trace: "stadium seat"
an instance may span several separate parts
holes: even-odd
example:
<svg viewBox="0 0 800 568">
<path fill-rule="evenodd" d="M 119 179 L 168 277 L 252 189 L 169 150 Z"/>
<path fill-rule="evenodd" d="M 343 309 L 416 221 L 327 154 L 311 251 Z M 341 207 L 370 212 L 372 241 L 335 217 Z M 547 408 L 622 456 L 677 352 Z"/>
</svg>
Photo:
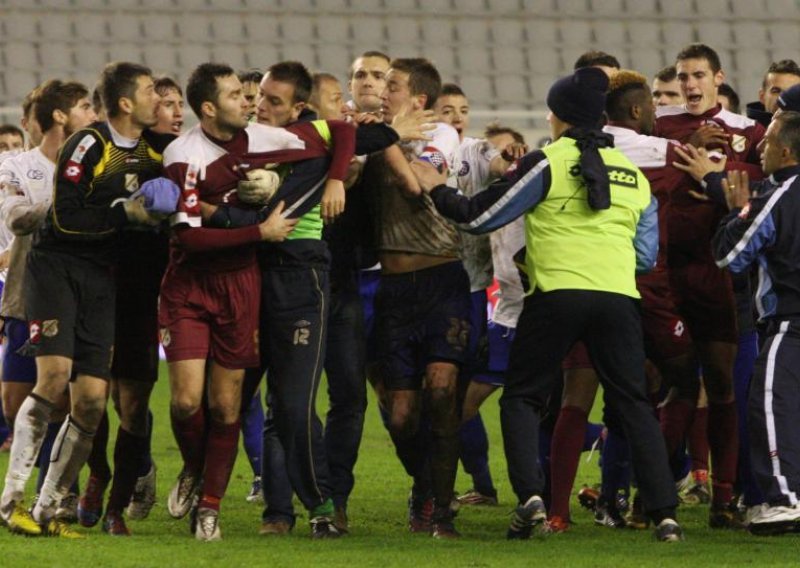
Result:
<svg viewBox="0 0 800 568">
<path fill-rule="evenodd" d="M 323 46 L 318 52 L 319 60 L 318 67 L 318 71 L 326 72 L 340 78 L 346 78 L 349 67 L 353 59 L 353 55 L 347 46 L 341 45 L 330 44 Z"/>
<path fill-rule="evenodd" d="M 458 0 L 457 6 L 459 15 L 478 15 L 485 16 L 489 8 L 488 5 L 488 0 Z"/>
<path fill-rule="evenodd" d="M 488 0 L 489 9 L 490 15 L 495 16 L 499 14 L 506 15 L 511 15 L 517 17 L 523 9 L 520 0 Z"/>
<path fill-rule="evenodd" d="M 451 21 L 431 19 L 422 20 L 421 25 L 422 38 L 424 45 L 428 46 L 435 45 L 452 45 L 455 41 L 455 35 Z"/>
<path fill-rule="evenodd" d="M 144 22 L 138 17 L 130 13 L 119 13 L 108 19 L 110 37 L 115 41 L 131 42 L 140 41 L 144 34 L 142 26 Z M 148 18 L 148 20 L 169 20 L 166 18 Z M 157 26 L 160 24 L 153 24 Z"/>
<path fill-rule="evenodd" d="M 250 45 L 248 52 L 249 67 L 264 70 L 271 65 L 282 60 L 278 46 L 264 43 L 254 45 Z"/>
<path fill-rule="evenodd" d="M 499 48 L 495 47 L 492 51 L 492 58 L 493 64 L 492 69 L 498 73 L 526 73 L 528 69 L 528 64 L 524 49 L 515 49 Z"/>
<path fill-rule="evenodd" d="M 738 17 L 751 18 L 763 18 L 766 13 L 769 13 L 770 5 L 774 4 L 778 7 L 783 8 L 784 12 L 773 14 L 779 17 L 792 17 L 796 18 L 798 14 L 798 7 L 796 2 L 792 2 L 793 6 L 788 5 L 788 2 L 777 2 L 774 0 L 731 0 L 733 14 Z"/>
<path fill-rule="evenodd" d="M 696 41 L 695 32 L 694 28 L 688 21 L 679 21 L 671 20 L 663 23 L 662 28 L 662 41 L 667 53 L 667 59 L 673 58 L 682 47 Z"/>
<path fill-rule="evenodd" d="M 494 77 L 494 82 L 497 101 L 501 104 L 507 104 L 517 108 L 530 102 L 531 94 L 528 82 L 526 77 L 516 74 L 508 74 L 506 75 L 499 75 Z"/>
<path fill-rule="evenodd" d="M 664 59 L 664 54 L 662 50 L 654 48 L 636 47 L 629 50 L 628 66 L 632 69 L 641 73 L 650 79 L 667 64 Z"/>
<path fill-rule="evenodd" d="M 299 43 L 292 44 L 286 44 L 281 47 L 282 60 L 292 60 L 301 62 L 310 69 L 314 69 L 318 68 L 316 49 L 309 44 Z"/>
<path fill-rule="evenodd" d="M 641 46 L 648 47 L 662 44 L 661 31 L 659 24 L 655 21 L 632 21 L 627 22 L 628 28 L 628 35 L 633 46 Z"/>
<path fill-rule="evenodd" d="M 767 30 L 768 25 L 761 22 L 750 21 L 733 22 L 733 32 L 737 49 L 749 48 L 755 48 L 762 49 L 769 44 L 769 38 Z"/>
<path fill-rule="evenodd" d="M 627 27 L 624 22 L 611 20 L 598 20 L 594 22 L 593 29 L 597 49 L 612 53 L 616 50 L 615 49 L 628 44 Z"/>
<path fill-rule="evenodd" d="M 607 16 L 612 17 L 615 21 L 619 21 L 619 16 L 626 13 L 627 6 L 625 5 L 624 0 L 590 0 L 590 10 L 594 15 Z M 631 5 L 629 1 L 627 5 Z"/>
<path fill-rule="evenodd" d="M 735 67 L 737 75 L 742 76 L 757 76 L 762 77 L 769 67 L 773 60 L 769 52 L 762 49 L 751 49 L 749 50 L 737 50 L 734 55 L 735 59 Z M 723 61 L 723 69 L 727 68 L 727 62 Z"/>
<path fill-rule="evenodd" d="M 626 7 L 626 13 L 636 17 L 647 17 L 651 18 L 656 17 L 658 10 L 658 4 L 657 0 L 633 0 L 635 1 L 628 0 Z"/>
<path fill-rule="evenodd" d="M 351 13 L 358 14 L 377 12 L 382 12 L 386 9 L 383 0 L 350 0 L 350 5 Z M 393 7 L 392 9 L 400 13 L 409 11 L 414 12 L 418 11 L 418 6 L 416 0 L 393 0 L 391 3 Z"/>
<path fill-rule="evenodd" d="M 147 18 L 143 20 L 141 29 L 142 33 L 142 37 L 147 39 L 149 44 L 155 41 L 159 42 L 166 41 L 175 41 L 177 36 L 177 30 L 175 22 L 172 18 L 166 17 L 160 18 Z"/>
<path fill-rule="evenodd" d="M 478 19 L 463 19 L 455 21 L 454 26 L 459 45 L 486 46 L 489 40 L 489 28 L 484 18 Z"/>
<path fill-rule="evenodd" d="M 690 18 L 694 17 L 695 13 L 693 0 L 660 0 L 659 3 L 661 13 L 671 18 Z"/>
<path fill-rule="evenodd" d="M 386 43 L 386 34 L 384 28 L 384 22 L 382 18 L 375 16 L 356 16 L 351 18 L 351 26 L 354 42 L 360 45 L 377 46 Z M 365 49 L 375 49 L 375 47 L 369 47 Z"/>
<path fill-rule="evenodd" d="M 540 24 L 543 22 L 523 22 L 518 20 L 506 19 L 497 19 L 491 21 L 489 25 L 491 38 L 491 43 L 495 45 L 508 46 L 509 49 L 520 49 L 528 40 L 529 35 L 534 33 L 540 28 L 535 24 Z M 551 41 L 555 41 L 555 31 L 552 26 L 548 26 L 552 31 Z M 526 28 L 528 28 L 528 33 L 526 36 Z"/>
<path fill-rule="evenodd" d="M 698 41 L 710 46 L 716 50 L 733 46 L 733 39 L 730 24 L 725 21 L 717 21 L 707 20 L 697 25 Z"/>
<path fill-rule="evenodd" d="M 179 70 L 179 63 L 177 60 L 177 47 L 173 45 L 157 42 L 159 43 L 146 43 L 143 47 L 143 53 L 144 63 L 153 69 L 154 72 L 159 74 L 163 73 L 172 76 Z M 191 70 L 187 68 L 187 72 Z"/>
<path fill-rule="evenodd" d="M 215 44 L 212 46 L 211 61 L 228 64 L 236 70 L 246 69 L 250 67 L 247 53 L 250 49 L 245 46 L 230 44 Z"/>
<path fill-rule="evenodd" d="M 2 14 L 3 32 L 3 40 L 7 41 L 20 39 L 27 40 L 39 37 L 38 24 L 38 18 L 26 13 L 12 12 Z"/>
<path fill-rule="evenodd" d="M 16 102 L 20 102 L 30 91 L 40 84 L 41 80 L 41 76 L 38 72 L 27 69 L 16 69 L 12 71 L 7 69 L 5 70 L 7 94 L 8 98 Z"/>
<path fill-rule="evenodd" d="M 442 75 L 450 76 L 456 73 L 458 67 L 453 47 L 443 45 L 441 46 L 432 46 L 427 48 L 423 51 L 422 55 L 432 61 Z M 473 72 L 474 68 L 468 67 L 467 72 Z M 402 52 L 398 55 L 405 56 L 403 54 L 408 52 Z M 463 63 L 464 59 L 458 58 Z"/>
<path fill-rule="evenodd" d="M 418 42 L 420 36 L 418 22 L 415 18 L 401 17 L 392 18 L 387 22 L 386 29 L 386 36 L 390 44 L 400 45 L 406 43 L 414 43 Z M 355 37 L 359 32 L 354 24 L 353 33 Z"/>
<path fill-rule="evenodd" d="M 484 47 L 468 46 L 466 47 L 461 47 L 456 50 L 458 57 L 459 66 L 460 71 L 471 74 L 475 74 L 481 72 L 489 72 L 496 69 L 492 64 L 489 50 Z"/>
<path fill-rule="evenodd" d="M 796 51 L 797 46 L 800 42 L 800 28 L 795 22 L 776 22 L 769 25 L 769 34 L 770 42 L 773 48 Z"/>
<path fill-rule="evenodd" d="M 39 53 L 42 69 L 49 73 L 62 77 L 68 72 L 75 68 L 75 62 L 73 56 L 73 50 L 70 44 L 59 42 L 49 42 L 40 44 Z"/>
<path fill-rule="evenodd" d="M 494 101 L 494 95 L 489 77 L 485 75 L 460 75 L 457 82 L 467 95 L 470 101 L 471 105 L 476 106 L 483 104 L 487 104 Z"/>
<path fill-rule="evenodd" d="M 531 72 L 535 74 L 558 74 L 561 70 L 561 57 L 553 45 L 549 46 L 529 46 L 526 50 L 527 54 L 528 66 Z M 574 59 L 568 62 L 570 69 Z M 584 50 L 577 49 L 578 55 Z"/>
<path fill-rule="evenodd" d="M 283 40 L 289 43 L 296 42 L 306 42 L 316 40 L 318 36 L 312 19 L 305 15 L 301 16 L 285 16 L 280 19 L 280 28 Z"/>
<path fill-rule="evenodd" d="M 234 14 L 221 14 L 215 16 L 211 21 L 211 29 L 214 40 L 219 42 L 246 43 L 246 37 L 244 27 L 244 22 L 245 16 Z"/>
<path fill-rule="evenodd" d="M 75 28 L 76 38 L 83 41 L 96 42 L 105 41 L 109 36 L 109 31 L 106 16 L 99 14 L 86 13 L 75 19 Z"/>
<path fill-rule="evenodd" d="M 558 31 L 559 27 L 556 21 L 550 20 L 536 20 L 525 25 L 526 31 L 526 38 L 528 43 L 534 45 L 540 45 L 550 47 L 554 46 L 557 42 L 559 35 Z"/>
<path fill-rule="evenodd" d="M 317 24 L 317 29 L 319 40 L 325 44 L 343 44 L 351 42 L 351 36 L 349 22 L 348 18 L 341 16 L 327 16 L 329 17 L 319 18 Z"/>
<path fill-rule="evenodd" d="M 176 20 L 179 37 L 185 42 L 195 42 L 206 41 L 211 38 L 211 19 L 206 14 L 198 13 L 193 14 L 183 14 Z"/>
<path fill-rule="evenodd" d="M 730 0 L 702 0 L 696 3 L 696 7 L 697 13 L 700 18 L 707 18 L 716 19 L 722 17 L 727 17 L 731 11 Z"/>
<path fill-rule="evenodd" d="M 211 51 L 208 45 L 205 44 L 181 42 L 177 48 L 178 61 L 182 70 L 187 74 L 193 69 L 202 63 L 208 62 L 211 58 Z"/>
<path fill-rule="evenodd" d="M 67 41 L 75 39 L 75 31 L 72 18 L 67 16 L 40 19 L 40 36 L 33 36 L 30 38 L 37 37 L 46 38 L 47 41 Z"/>
<path fill-rule="evenodd" d="M 579 47 L 586 51 L 590 49 L 593 44 L 592 26 L 590 20 L 566 20 L 559 23 L 561 35 L 561 43 L 566 46 L 571 47 Z"/>
<path fill-rule="evenodd" d="M 35 44 L 19 41 L 10 44 L 6 44 L 4 48 L 5 65 L 12 69 L 36 69 L 39 65 L 39 61 Z"/>
<path fill-rule="evenodd" d="M 555 3 L 557 11 L 560 16 L 566 16 L 587 17 L 591 15 L 591 9 L 588 0 L 555 0 Z"/>
<path fill-rule="evenodd" d="M 279 22 L 277 18 L 271 15 L 258 14 L 248 15 L 244 20 L 245 31 L 248 42 L 258 41 L 275 42 L 280 41 Z"/>
<path fill-rule="evenodd" d="M 92 44 L 81 42 L 77 42 L 74 47 L 76 67 L 78 72 L 87 71 L 93 71 L 98 73 L 109 60 L 107 50 L 105 45 Z"/>
<path fill-rule="evenodd" d="M 796 1 L 797 0 L 769 0 L 766 4 L 764 13 L 774 18 L 785 18 L 790 17 L 794 19 L 800 18 L 800 7 Z M 736 1 L 734 6 L 738 9 L 739 7 Z"/>
<path fill-rule="evenodd" d="M 138 62 L 143 60 L 143 55 L 141 43 L 137 42 L 115 42 L 108 44 L 108 53 L 109 61 L 129 61 Z"/>
</svg>

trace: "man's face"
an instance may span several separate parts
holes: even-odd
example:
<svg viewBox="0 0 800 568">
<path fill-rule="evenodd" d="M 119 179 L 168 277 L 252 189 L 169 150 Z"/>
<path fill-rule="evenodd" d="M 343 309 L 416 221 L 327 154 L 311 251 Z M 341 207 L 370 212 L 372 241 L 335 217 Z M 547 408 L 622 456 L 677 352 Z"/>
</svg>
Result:
<svg viewBox="0 0 800 568">
<path fill-rule="evenodd" d="M 690 114 L 699 115 L 717 106 L 717 89 L 724 81 L 724 74 L 720 71 L 714 73 L 707 59 L 703 58 L 680 60 L 676 64 L 678 79 L 685 102 L 685 108 Z"/>
<path fill-rule="evenodd" d="M 70 109 L 67 122 L 64 128 L 65 135 L 68 136 L 77 131 L 89 125 L 97 120 L 91 101 L 88 97 L 82 98 Z"/>
<path fill-rule="evenodd" d="M 24 139 L 17 134 L 13 133 L 9 133 L 0 135 L 0 152 L 3 152 L 12 150 L 23 149 L 24 145 Z"/>
<path fill-rule="evenodd" d="M 154 83 L 152 77 L 145 75 L 137 77 L 137 87 L 132 102 L 131 120 L 133 124 L 141 128 L 149 128 L 155 126 L 158 122 L 158 109 L 160 98 L 154 88 Z"/>
<path fill-rule="evenodd" d="M 245 128 L 249 122 L 248 115 L 249 105 L 244 97 L 242 85 L 237 76 L 232 74 L 224 77 L 217 77 L 218 96 L 215 105 L 216 114 L 213 120 L 217 129 L 226 132 L 234 132 Z"/>
<path fill-rule="evenodd" d="M 656 106 L 654 102 L 655 96 L 649 92 L 649 88 L 645 87 L 645 92 L 641 99 L 640 108 L 639 129 L 642 134 L 651 135 L 654 129 L 656 120 Z"/>
<path fill-rule="evenodd" d="M 243 95 L 248 104 L 248 112 L 249 120 L 253 120 L 256 116 L 257 110 L 257 102 L 259 91 L 259 84 L 253 81 L 247 81 L 242 84 Z"/>
<path fill-rule="evenodd" d="M 21 119 L 21 127 L 28 135 L 30 142 L 32 148 L 40 145 L 43 135 L 40 125 L 36 119 L 34 109 L 36 105 L 32 105 L 28 116 Z"/>
<path fill-rule="evenodd" d="M 800 78 L 796 75 L 788 73 L 768 73 L 766 76 L 764 90 L 759 92 L 761 101 L 768 112 L 773 113 L 777 110 L 777 101 L 782 92 L 795 85 L 800 83 Z"/>
<path fill-rule="evenodd" d="M 773 120 L 768 127 L 761 146 L 761 163 L 764 174 L 768 176 L 782 167 L 784 148 L 778 139 L 778 135 L 782 126 L 779 121 Z"/>
<path fill-rule="evenodd" d="M 349 91 L 358 110 L 362 112 L 375 112 L 381 109 L 381 95 L 386 85 L 386 77 L 389 67 L 389 62 L 381 57 L 360 57 L 354 61 L 352 68 L 353 73 L 349 85 Z"/>
<path fill-rule="evenodd" d="M 381 95 L 381 108 L 385 122 L 391 122 L 396 115 L 403 110 L 405 106 L 410 105 L 412 109 L 416 110 L 422 108 L 412 95 L 408 84 L 409 78 L 409 73 L 393 69 L 389 69 L 386 78 L 386 86 Z"/>
<path fill-rule="evenodd" d="M 653 89 L 652 93 L 653 101 L 656 106 L 680 106 L 684 101 L 681 92 L 680 84 L 677 78 L 667 82 L 655 78 L 653 81 Z"/>
<path fill-rule="evenodd" d="M 179 135 L 182 131 L 184 111 L 184 100 L 180 93 L 175 89 L 171 89 L 162 96 L 158 108 L 158 124 L 152 129 L 158 133 Z"/>
<path fill-rule="evenodd" d="M 343 108 L 343 93 L 341 85 L 338 81 L 330 79 L 323 79 L 320 83 L 316 97 L 317 101 L 316 108 L 319 119 L 328 120 L 340 120 L 344 118 Z"/>
<path fill-rule="evenodd" d="M 296 121 L 306 104 L 301 102 L 293 102 L 295 91 L 294 85 L 286 82 L 272 80 L 268 73 L 261 81 L 259 89 L 259 97 L 257 107 L 258 123 L 281 127 Z"/>
<path fill-rule="evenodd" d="M 503 133 L 492 136 L 487 139 L 495 148 L 501 152 L 503 152 L 507 147 L 515 142 L 514 138 L 511 134 L 507 133 Z"/>
<path fill-rule="evenodd" d="M 439 120 L 454 127 L 458 133 L 460 138 L 463 139 L 464 133 L 469 128 L 469 106 L 467 98 L 461 95 L 445 95 L 439 97 L 434 105 L 434 109 Z"/>
</svg>

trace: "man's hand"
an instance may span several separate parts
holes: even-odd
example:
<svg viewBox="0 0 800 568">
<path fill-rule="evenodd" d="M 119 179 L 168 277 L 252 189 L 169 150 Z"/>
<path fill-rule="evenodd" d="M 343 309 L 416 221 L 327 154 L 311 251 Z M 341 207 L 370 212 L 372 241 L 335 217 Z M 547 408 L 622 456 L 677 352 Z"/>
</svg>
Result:
<svg viewBox="0 0 800 568">
<path fill-rule="evenodd" d="M 724 171 L 727 159 L 726 155 L 717 161 L 711 159 L 707 150 L 703 147 L 697 148 L 690 144 L 686 144 L 685 150 L 678 146 L 675 147 L 675 153 L 686 163 L 676 162 L 671 162 L 674 167 L 687 173 L 696 181 L 701 182 L 707 173 Z"/>
<path fill-rule="evenodd" d="M 5 249 L 0 255 L 0 270 L 4 270 L 8 268 L 10 264 L 10 253 L 11 253 L 10 249 Z"/>
<path fill-rule="evenodd" d="M 510 144 L 502 151 L 501 156 L 503 160 L 510 163 L 514 162 L 526 154 L 529 150 L 527 144 L 516 142 Z"/>
<path fill-rule="evenodd" d="M 343 213 L 345 205 L 345 190 L 344 183 L 339 180 L 328 179 L 326 182 L 321 202 L 321 215 L 324 222 L 328 224 L 334 221 L 334 219 Z"/>
<path fill-rule="evenodd" d="M 715 124 L 705 124 L 692 134 L 688 140 L 687 143 L 699 148 L 701 147 L 705 148 L 716 145 L 726 145 L 730 142 L 731 135 L 727 133 L 719 126 Z"/>
<path fill-rule="evenodd" d="M 727 174 L 727 179 L 722 181 L 722 185 L 729 210 L 736 208 L 744 208 L 748 203 L 750 198 L 749 179 L 749 174 L 745 171 L 729 171 Z"/>
<path fill-rule="evenodd" d="M 430 110 L 412 110 L 410 104 L 406 104 L 394 117 L 390 126 L 396 131 L 401 141 L 429 140 L 432 138 L 425 133 L 435 128 L 436 116 L 434 111 Z"/>
<path fill-rule="evenodd" d="M 280 242 L 284 241 L 298 223 L 298 219 L 287 219 L 282 216 L 285 204 L 282 200 L 276 207 L 266 220 L 259 224 L 259 228 L 262 241 Z"/>
<path fill-rule="evenodd" d="M 254 169 L 247 172 L 248 180 L 243 180 L 238 183 L 237 189 L 237 193 L 240 199 L 246 203 L 263 205 L 268 203 L 277 191 L 280 185 L 280 178 L 276 172 L 266 169 Z"/>
<path fill-rule="evenodd" d="M 124 201 L 123 206 L 127 217 L 130 223 L 152 226 L 158 226 L 165 217 L 156 213 L 150 213 L 145 207 L 143 197 L 136 199 L 128 199 Z"/>
<path fill-rule="evenodd" d="M 144 182 L 138 190 L 132 194 L 131 199 L 135 200 L 142 201 L 145 208 L 150 212 L 155 214 L 168 215 L 174 213 L 177 209 L 177 203 L 180 196 L 180 190 L 179 186 L 169 179 L 164 177 L 159 177 Z"/>
<path fill-rule="evenodd" d="M 349 116 L 351 116 L 352 122 L 357 125 L 381 123 L 383 120 L 378 114 L 372 113 L 353 113 Z"/>
<path fill-rule="evenodd" d="M 416 177 L 420 187 L 425 193 L 429 193 L 434 188 L 447 182 L 447 176 L 444 172 L 440 173 L 437 169 L 430 164 L 420 160 L 414 160 L 410 165 L 412 170 Z"/>
</svg>

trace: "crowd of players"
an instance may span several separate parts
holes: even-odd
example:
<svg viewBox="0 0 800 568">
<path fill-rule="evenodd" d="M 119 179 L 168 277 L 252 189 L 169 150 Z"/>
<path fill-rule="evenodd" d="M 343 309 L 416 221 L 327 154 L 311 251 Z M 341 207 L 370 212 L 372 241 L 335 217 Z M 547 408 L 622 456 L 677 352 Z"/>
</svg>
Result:
<svg viewBox="0 0 800 568">
<path fill-rule="evenodd" d="M 286 534 L 295 527 L 294 495 L 307 510 L 313 538 L 333 538 L 348 533 L 347 509 L 363 426 L 368 381 L 378 394 L 381 416 L 413 485 L 408 504 L 409 530 L 453 539 L 459 505 L 497 505 L 480 407 L 504 382 L 530 275 L 520 266 L 537 228 L 524 221 L 558 172 L 512 128 L 492 125 L 481 138 L 469 138 L 469 94 L 442 79 L 427 59 L 395 59 L 371 50 L 352 62 L 346 91 L 335 77 L 290 61 L 239 74 L 226 65 L 209 63 L 194 69 L 185 88 L 135 63 L 107 65 L 93 94 L 80 83 L 52 79 L 35 88 L 23 102 L 23 132 L 13 126 L 0 127 L 0 236 L 7 273 L 2 299 L 5 339 L 2 397 L 10 455 L 0 506 L 0 517 L 12 532 L 79 538 L 71 523 L 130 536 L 125 518 L 145 519 L 155 500 L 156 465 L 150 454 L 152 426 L 149 398 L 158 373 L 159 342 L 166 353 L 170 384 L 170 421 L 184 464 L 167 502 L 170 516 L 189 519 L 198 540 L 220 540 L 220 507 L 236 457 L 240 430 L 255 477 L 249 500 L 265 502 L 260 534 Z M 587 116 L 597 139 L 611 140 L 632 165 L 613 170 L 612 185 L 635 187 L 641 169 L 658 203 L 642 213 L 659 254 L 636 276 L 647 358 L 637 377 L 653 403 L 646 411 L 659 419 L 669 465 L 654 472 L 634 414 L 591 344 L 576 342 L 553 375 L 523 396 L 542 422 L 530 432 L 503 433 L 518 503 L 507 537 L 527 538 L 538 522 L 552 533 L 570 529 L 569 500 L 581 450 L 601 440 L 602 485 L 579 492 L 600 526 L 646 528 L 653 520 L 659 540 L 682 539 L 671 499 L 709 504 L 709 526 L 771 535 L 800 527 L 796 493 L 800 480 L 787 405 L 762 384 L 747 396 L 758 348 L 755 314 L 765 323 L 775 314 L 774 275 L 762 269 L 756 293 L 737 242 L 711 242 L 729 208 L 747 220 L 746 198 L 734 191 L 768 176 L 773 191 L 800 157 L 800 126 L 792 111 L 800 108 L 800 71 L 793 61 L 776 62 L 766 71 L 761 92 L 744 117 L 713 49 L 694 43 L 650 81 L 603 52 L 588 52 L 575 63 L 577 91 L 558 84 L 550 91 L 551 125 Z M 562 251 L 585 283 L 570 287 L 594 289 L 586 251 Z M 327 376 L 330 408 L 324 429 L 314 406 L 323 369 Z M 587 423 L 600 380 L 606 386 L 605 426 Z M 111 465 L 107 459 L 109 394 L 120 419 Z M 565 200 L 559 211 L 579 217 L 588 211 L 586 190 Z M 462 496 L 453 493 L 459 459 L 474 482 Z M 36 465 L 40 469 L 34 504 L 24 504 L 25 487 Z M 600 98 L 584 99 L 597 77 L 582 70 L 594 67 L 604 72 Z M 667 475 L 671 492 L 656 506 L 652 485 Z M 184 133 L 184 97 L 200 123 Z M 499 286 L 488 323 L 486 291 L 495 279 Z M 769 146 L 785 149 L 778 167 L 766 157 Z M 90 473 L 81 495 L 76 481 L 84 464 Z M 267 374 L 267 414 L 261 402 L 260 383 Z M 631 483 L 643 488 L 643 498 L 628 499 Z M 583 160 L 562 173 L 580 178 Z M 533 296 L 547 290 L 548 281 L 538 278 Z M 461 202 L 446 192 L 445 184 L 460 190 Z"/>
</svg>

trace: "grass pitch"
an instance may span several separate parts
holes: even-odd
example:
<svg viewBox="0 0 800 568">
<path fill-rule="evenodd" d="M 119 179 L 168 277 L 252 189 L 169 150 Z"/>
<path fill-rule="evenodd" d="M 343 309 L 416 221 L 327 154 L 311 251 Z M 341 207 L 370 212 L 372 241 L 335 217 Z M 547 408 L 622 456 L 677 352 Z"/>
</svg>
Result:
<svg viewBox="0 0 800 568">
<path fill-rule="evenodd" d="M 501 501 L 498 507 L 464 507 L 456 520 L 463 537 L 455 542 L 440 542 L 425 536 L 406 532 L 406 503 L 410 482 L 395 456 L 390 439 L 383 429 L 371 394 L 359 461 L 356 470 L 357 483 L 349 505 L 351 535 L 335 541 L 310 541 L 307 518 L 301 516 L 293 534 L 285 537 L 259 537 L 260 506 L 244 502 L 253 475 L 241 449 L 220 517 L 223 542 L 199 543 L 189 533 L 187 520 L 175 521 L 166 513 L 165 498 L 180 468 L 180 456 L 168 422 L 168 385 L 164 368 L 153 396 L 153 410 L 156 417 L 152 451 L 158 467 L 158 503 L 147 520 L 129 523 L 133 538 L 112 538 L 95 528 L 84 531 L 88 538 L 81 541 L 19 537 L 0 529 L 0 568 L 34 566 L 131 567 L 160 566 L 178 567 L 289 566 L 410 566 L 420 567 L 547 566 L 767 566 L 794 565 L 798 560 L 798 537 L 757 538 L 743 532 L 713 531 L 706 527 L 707 506 L 683 507 L 678 514 L 687 535 L 684 544 L 655 543 L 650 531 L 618 530 L 594 526 L 590 514 L 573 502 L 572 513 L 575 524 L 568 533 L 535 537 L 526 542 L 509 542 L 504 539 L 514 501 L 507 478 L 501 440 L 496 395 L 487 402 L 483 415 L 490 435 L 492 469 Z M 599 479 L 596 455 L 590 464 L 582 460 L 576 487 Z M 470 479 L 460 471 L 456 489 L 464 492 L 470 487 Z M 0 454 L 0 471 L 7 471 L 8 454 Z M 320 409 L 324 413 L 325 397 L 320 397 Z M 112 422 L 112 439 L 117 427 Z"/>
</svg>

